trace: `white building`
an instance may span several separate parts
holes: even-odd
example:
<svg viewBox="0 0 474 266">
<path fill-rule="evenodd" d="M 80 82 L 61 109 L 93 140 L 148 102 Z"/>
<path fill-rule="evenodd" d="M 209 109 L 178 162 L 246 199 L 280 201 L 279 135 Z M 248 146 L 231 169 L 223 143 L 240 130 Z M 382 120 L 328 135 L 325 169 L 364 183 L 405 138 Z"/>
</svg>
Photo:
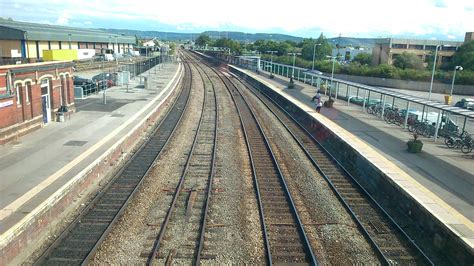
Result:
<svg viewBox="0 0 474 266">
<path fill-rule="evenodd" d="M 154 39 L 146 41 L 143 42 L 143 46 L 148 47 L 154 47 L 155 45 Z"/>
<path fill-rule="evenodd" d="M 345 47 L 343 48 L 336 48 L 332 49 L 332 56 L 335 57 L 340 58 L 341 61 L 351 61 L 355 58 L 354 57 L 361 53 L 372 54 L 372 48 L 356 48 L 358 49 L 351 47 Z"/>
</svg>

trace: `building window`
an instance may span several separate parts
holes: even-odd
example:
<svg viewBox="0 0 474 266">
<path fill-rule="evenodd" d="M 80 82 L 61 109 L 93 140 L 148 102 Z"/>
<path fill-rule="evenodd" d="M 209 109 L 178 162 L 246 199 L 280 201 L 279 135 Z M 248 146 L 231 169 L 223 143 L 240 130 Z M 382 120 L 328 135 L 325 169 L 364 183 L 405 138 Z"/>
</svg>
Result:
<svg viewBox="0 0 474 266">
<path fill-rule="evenodd" d="M 20 106 L 22 104 L 21 99 L 20 93 L 21 91 L 21 84 L 17 83 L 19 84 L 16 84 L 16 91 L 17 105 Z"/>
<path fill-rule="evenodd" d="M 401 49 L 406 49 L 406 44 L 392 44 L 392 48 Z"/>
<path fill-rule="evenodd" d="M 30 102 L 30 96 L 31 84 L 29 81 L 27 84 L 26 82 L 25 91 L 25 100 L 28 105 Z"/>
<path fill-rule="evenodd" d="M 409 45 L 409 49 L 423 50 L 423 45 Z"/>
<path fill-rule="evenodd" d="M 446 51 L 456 51 L 457 49 L 457 47 L 455 46 L 443 46 L 441 49 L 441 50 Z"/>
</svg>

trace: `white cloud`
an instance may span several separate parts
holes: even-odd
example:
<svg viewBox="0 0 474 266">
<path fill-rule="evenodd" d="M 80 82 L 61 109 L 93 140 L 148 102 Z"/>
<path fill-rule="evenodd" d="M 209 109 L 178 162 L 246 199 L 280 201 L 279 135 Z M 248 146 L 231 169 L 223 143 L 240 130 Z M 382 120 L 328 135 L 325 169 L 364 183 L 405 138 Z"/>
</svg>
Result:
<svg viewBox="0 0 474 266">
<path fill-rule="evenodd" d="M 56 16 L 58 24 L 68 24 L 71 20 L 79 21 L 85 17 L 90 21 L 97 19 L 116 19 L 129 21 L 132 26 L 134 21 L 145 20 L 174 25 L 179 29 L 187 30 L 212 29 L 226 30 L 230 28 L 252 29 L 256 31 L 274 31 L 279 29 L 288 32 L 313 32 L 317 33 L 321 31 L 330 36 L 357 36 L 392 35 L 409 34 L 414 35 L 439 34 L 458 36 L 463 36 L 465 32 L 474 30 L 474 1 L 470 0 L 401 0 L 395 1 L 359 0 L 331 1 L 297 0 L 285 2 L 265 0 L 260 1 L 250 0 L 229 1 L 203 0 L 160 1 L 152 0 L 143 0 L 135 2 L 128 0 L 90 0 L 76 1 L 44 0 L 40 3 L 33 0 L 12 0 L 35 11 L 34 6 L 46 6 L 53 10 L 44 13 L 49 16 Z M 0 4 L 0 10 L 8 7 Z M 47 21 L 52 18 L 46 17 Z"/>
<path fill-rule="evenodd" d="M 70 15 L 66 12 L 62 14 L 61 14 L 56 21 L 57 24 L 61 25 L 65 25 L 69 24 Z"/>
</svg>

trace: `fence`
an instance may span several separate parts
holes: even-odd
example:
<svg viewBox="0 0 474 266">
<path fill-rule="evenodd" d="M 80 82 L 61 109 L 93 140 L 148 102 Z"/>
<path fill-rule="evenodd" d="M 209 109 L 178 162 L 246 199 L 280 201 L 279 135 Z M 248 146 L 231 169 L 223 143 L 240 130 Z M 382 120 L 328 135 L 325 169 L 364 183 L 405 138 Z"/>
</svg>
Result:
<svg viewBox="0 0 474 266">
<path fill-rule="evenodd" d="M 420 98 L 379 88 L 322 75 L 312 73 L 306 69 L 262 60 L 260 62 L 260 68 L 275 74 L 288 77 L 294 76 L 294 79 L 323 90 L 324 94 L 330 95 L 336 99 L 347 101 L 347 104 L 353 103 L 362 106 L 363 111 L 370 105 L 378 103 L 382 106 L 381 117 L 384 117 L 385 108 L 397 106 L 404 114 L 404 120 L 401 127 L 407 128 L 409 116 L 414 116 L 417 121 L 429 123 L 433 125 L 434 131 L 432 135 L 435 139 L 445 135 L 445 127 L 452 128 L 454 123 L 457 132 L 474 132 L 474 112 L 467 110 L 442 104 L 437 102 L 425 100 Z"/>
</svg>

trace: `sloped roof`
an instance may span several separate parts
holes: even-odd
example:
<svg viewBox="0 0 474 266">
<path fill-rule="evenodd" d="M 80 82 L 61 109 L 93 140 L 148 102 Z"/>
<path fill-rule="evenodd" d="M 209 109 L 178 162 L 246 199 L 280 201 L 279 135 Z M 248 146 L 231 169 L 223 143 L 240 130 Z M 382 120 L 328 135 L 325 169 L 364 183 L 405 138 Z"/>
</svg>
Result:
<svg viewBox="0 0 474 266">
<path fill-rule="evenodd" d="M 0 19 L 0 33 L 1 39 L 19 40 L 26 40 L 24 39 L 39 41 L 68 41 L 79 42 L 96 42 L 109 43 L 107 42 L 115 43 L 115 41 L 122 43 L 135 44 L 135 36 L 127 36 L 109 33 L 108 32 L 92 29 L 77 28 L 44 24 L 31 23 Z"/>
</svg>

